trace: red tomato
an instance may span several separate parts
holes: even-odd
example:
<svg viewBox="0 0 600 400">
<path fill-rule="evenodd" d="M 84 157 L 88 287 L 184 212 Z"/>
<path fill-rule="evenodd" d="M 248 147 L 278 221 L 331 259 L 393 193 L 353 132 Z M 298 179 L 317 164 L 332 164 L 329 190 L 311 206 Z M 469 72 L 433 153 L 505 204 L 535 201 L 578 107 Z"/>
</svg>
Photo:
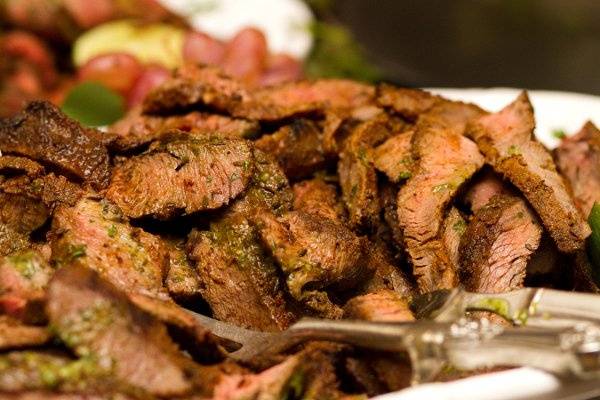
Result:
<svg viewBox="0 0 600 400">
<path fill-rule="evenodd" d="M 185 61 L 210 65 L 217 65 L 222 62 L 225 51 L 225 45 L 221 42 L 204 33 L 196 32 L 190 32 L 186 34 L 183 49 L 183 56 Z"/>
<path fill-rule="evenodd" d="M 19 58 L 28 63 L 36 67 L 45 86 L 50 86 L 55 83 L 57 76 L 54 64 L 54 60 L 52 54 L 44 43 L 35 36 L 29 33 L 21 31 L 14 31 L 7 34 L 1 39 L 0 54 L 14 58 Z"/>
<path fill-rule="evenodd" d="M 266 39 L 264 35 L 260 30 L 253 28 L 245 28 L 236 34 L 229 42 L 226 47 L 225 56 L 223 62 L 223 67 L 225 72 L 230 75 L 244 80 L 249 83 L 257 83 L 264 69 L 268 52 Z"/>
<path fill-rule="evenodd" d="M 128 107 L 130 108 L 142 102 L 148 92 L 149 92 L 154 88 L 158 86 L 168 79 L 172 75 L 169 71 L 163 67 L 159 66 L 150 66 L 141 74 L 128 96 Z"/>
<path fill-rule="evenodd" d="M 116 11 L 112 0 L 63 0 L 62 2 L 65 8 L 80 28 L 90 28 L 111 19 L 116 13 Z"/>
<path fill-rule="evenodd" d="M 112 53 L 97 56 L 85 63 L 79 70 L 78 76 L 80 80 L 97 81 L 116 91 L 123 94 L 127 94 L 133 87 L 143 71 L 143 67 L 134 56 L 124 53 Z"/>
<path fill-rule="evenodd" d="M 267 67 L 260 79 L 260 84 L 265 86 L 298 80 L 303 76 L 302 65 L 300 61 L 287 54 L 277 54 L 270 57 L 268 63 Z"/>
</svg>

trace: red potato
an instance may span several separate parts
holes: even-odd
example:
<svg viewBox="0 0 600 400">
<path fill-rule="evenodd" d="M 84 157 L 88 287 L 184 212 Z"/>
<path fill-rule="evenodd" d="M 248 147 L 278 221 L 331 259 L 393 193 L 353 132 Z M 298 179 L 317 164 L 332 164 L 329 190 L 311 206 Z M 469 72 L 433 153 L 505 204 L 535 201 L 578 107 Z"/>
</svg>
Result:
<svg viewBox="0 0 600 400">
<path fill-rule="evenodd" d="M 27 63 L 32 65 L 36 68 L 44 86 L 51 86 L 56 82 L 57 74 L 55 69 L 53 55 L 44 43 L 35 36 L 29 33 L 21 31 L 13 31 L 3 36 L 0 40 L 0 55 L 14 59 L 20 59 Z"/>
<path fill-rule="evenodd" d="M 260 86 L 266 86 L 273 85 L 285 82 L 289 82 L 299 80 L 303 75 L 302 63 L 298 60 L 291 56 L 286 54 L 275 54 L 269 58 L 267 66 L 260 79 Z"/>
<path fill-rule="evenodd" d="M 226 73 L 232 76 L 243 80 L 250 84 L 256 84 L 264 71 L 268 54 L 267 43 L 265 36 L 260 30 L 253 28 L 245 28 L 238 32 L 228 43 L 226 47 L 223 63 L 223 68 Z"/>
<path fill-rule="evenodd" d="M 172 74 L 164 67 L 152 65 L 153 66 L 148 66 L 138 79 L 127 97 L 127 104 L 129 108 L 141 103 L 148 92 L 161 84 L 168 79 Z"/>
<path fill-rule="evenodd" d="M 183 47 L 183 57 L 186 62 L 191 62 L 210 65 L 218 65 L 222 62 L 225 52 L 225 44 L 203 33 L 193 31 L 186 34 Z"/>
<path fill-rule="evenodd" d="M 64 7 L 74 20 L 78 27 L 85 29 L 90 28 L 111 19 L 116 15 L 117 11 L 113 0 L 62 0 Z"/>
<path fill-rule="evenodd" d="M 79 69 L 78 76 L 81 81 L 94 81 L 99 82 L 116 91 L 122 94 L 126 94 L 130 92 L 144 71 L 143 67 L 139 61 L 132 55 L 124 53 L 112 53 L 97 56 L 91 59 L 87 62 Z"/>
</svg>

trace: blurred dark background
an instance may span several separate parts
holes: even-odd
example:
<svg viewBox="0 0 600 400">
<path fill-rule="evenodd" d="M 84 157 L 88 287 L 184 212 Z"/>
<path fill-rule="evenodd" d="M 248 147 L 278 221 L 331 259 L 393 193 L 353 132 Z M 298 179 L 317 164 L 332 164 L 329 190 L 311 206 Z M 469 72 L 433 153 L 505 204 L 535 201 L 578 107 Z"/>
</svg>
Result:
<svg viewBox="0 0 600 400">
<path fill-rule="evenodd" d="M 393 0 L 337 0 L 329 3 L 329 16 L 348 28 L 366 53 L 368 59 L 378 67 L 384 78 L 399 84 L 414 86 L 473 87 L 505 86 L 574 91 L 600 95 L 600 0 L 417 0 L 413 1 Z"/>
</svg>

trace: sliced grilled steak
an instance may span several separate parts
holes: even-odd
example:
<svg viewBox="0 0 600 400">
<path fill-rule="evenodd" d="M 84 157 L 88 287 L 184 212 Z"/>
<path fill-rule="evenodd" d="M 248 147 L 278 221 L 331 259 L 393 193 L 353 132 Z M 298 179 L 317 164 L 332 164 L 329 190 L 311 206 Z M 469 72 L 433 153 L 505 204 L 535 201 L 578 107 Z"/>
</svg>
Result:
<svg viewBox="0 0 600 400">
<path fill-rule="evenodd" d="M 48 289 L 47 312 L 51 323 L 60 339 L 79 356 L 91 358 L 97 363 L 97 369 L 111 369 L 117 377 L 125 382 L 143 389 L 152 394 L 160 396 L 175 396 L 188 394 L 193 387 L 188 379 L 183 358 L 169 337 L 165 326 L 133 305 L 124 294 L 94 271 L 81 266 L 71 265 L 59 269 L 51 281 Z"/>
<path fill-rule="evenodd" d="M 103 143 L 102 133 L 94 129 L 85 128 L 65 115 L 55 106 L 47 102 L 31 102 L 22 113 L 9 120 L 0 123 L 0 150 L 4 153 L 20 155 L 34 159 L 49 165 L 70 176 L 88 182 L 98 189 L 104 187 L 108 182 L 110 174 L 109 159 L 107 151 Z"/>
<path fill-rule="evenodd" d="M 27 320 L 34 319 L 40 319 L 35 315 L 40 313 L 41 308 L 45 295 L 45 289 L 47 284 L 55 270 L 49 266 L 40 253 L 34 250 L 27 249 L 13 253 L 0 259 L 0 307 L 4 313 Z"/>
<path fill-rule="evenodd" d="M 325 317 L 336 318 L 341 316 L 341 310 L 331 302 L 325 290 L 346 289 L 356 285 L 366 274 L 368 268 L 365 257 L 366 242 L 340 223 L 299 211 L 292 211 L 279 218 L 270 213 L 261 213 L 255 218 L 263 242 L 277 261 L 286 276 L 287 286 L 292 296 Z"/>
<path fill-rule="evenodd" d="M 465 220 L 460 213 L 455 207 L 451 207 L 444 221 L 442 229 L 442 241 L 455 271 L 459 269 L 459 248 L 462 237 L 466 230 L 467 224 Z"/>
<path fill-rule="evenodd" d="M 477 211 L 487 204 L 494 196 L 502 194 L 511 194 L 511 190 L 508 189 L 506 185 L 499 176 L 496 175 L 493 171 L 483 170 L 481 175 L 474 179 L 473 183 L 464 196 L 464 200 L 470 207 L 473 212 Z"/>
<path fill-rule="evenodd" d="M 536 217 L 523 200 L 512 196 L 500 195 L 492 198 L 488 204 L 477 211 L 465 231 L 460 248 L 460 271 L 461 279 L 467 290 L 488 293 L 501 293 L 522 287 L 525 276 L 528 259 L 539 246 L 542 230 Z"/>
<path fill-rule="evenodd" d="M 276 132 L 272 134 L 263 136 L 255 142 L 256 147 L 261 150 L 274 156 L 278 161 L 287 176 L 291 179 L 298 179 L 309 175 L 322 168 L 326 161 L 324 152 L 322 148 L 322 135 L 320 130 L 316 123 L 306 119 L 296 119 L 291 124 L 283 126 Z"/>
<path fill-rule="evenodd" d="M 0 316 L 0 350 L 4 351 L 8 349 L 11 349 L 27 347 L 34 347 L 44 345 L 50 341 L 50 335 L 48 330 L 44 327 L 25 325 L 20 321 L 7 316 Z"/>
<path fill-rule="evenodd" d="M 373 228 L 379 220 L 381 207 L 377 185 L 377 176 L 370 157 L 370 149 L 387 139 L 391 134 L 384 118 L 377 118 L 362 123 L 356 127 L 344 144 L 344 149 L 340 155 L 340 159 L 338 163 L 338 171 L 343 198 L 349 214 L 349 223 L 355 228 Z"/>
<path fill-rule="evenodd" d="M 348 301 L 344 307 L 344 318 L 372 321 L 402 322 L 415 320 L 409 308 L 408 302 L 400 296 L 397 292 L 388 290 L 381 291 L 355 297 Z"/>
<path fill-rule="evenodd" d="M 490 164 L 521 191 L 534 208 L 562 252 L 573 252 L 583 248 L 585 244 L 584 240 L 590 233 L 590 228 L 582 218 L 569 194 L 561 177 L 558 173 L 550 153 L 533 137 L 534 121 L 533 109 L 526 93 L 524 91 L 516 100 L 499 112 L 482 117 L 472 124 L 467 133 L 475 139 Z"/>
<path fill-rule="evenodd" d="M 436 104 L 442 100 L 441 98 L 425 91 L 416 89 L 399 88 L 386 84 L 380 84 L 377 89 L 377 100 L 378 104 L 384 107 L 390 108 L 402 116 L 410 120 L 416 120 L 419 115 L 426 112 Z"/>
<path fill-rule="evenodd" d="M 413 151 L 417 161 L 413 175 L 400 190 L 398 196 L 398 223 L 403 232 L 408 253 L 421 293 L 441 288 L 455 287 L 457 283 L 456 272 L 453 267 L 451 257 L 444 243 L 442 234 L 446 208 L 459 189 L 483 164 L 483 158 L 474 143 L 461 135 L 460 130 L 445 126 L 425 123 L 417 127 L 413 140 Z"/>
<path fill-rule="evenodd" d="M 227 204 L 245 190 L 250 181 L 254 167 L 250 144 L 246 140 L 216 137 L 198 138 L 185 137 L 175 135 L 159 143 L 143 155 L 133 157 L 116 167 L 109 187 L 106 193 L 107 198 L 115 202 L 127 216 L 134 218 L 149 216 L 165 219 L 181 214 L 189 214 L 199 211 L 215 209 Z"/>
<path fill-rule="evenodd" d="M 581 212 L 584 218 L 587 218 L 595 202 L 600 202 L 600 131 L 593 123 L 588 121 L 580 130 L 576 135 L 564 139 L 555 151 L 555 156 L 558 168 L 570 185 L 575 199 L 575 203 Z"/>
<path fill-rule="evenodd" d="M 258 132 L 259 128 L 258 123 L 245 120 L 232 118 L 225 116 L 196 111 L 181 115 L 163 116 L 142 114 L 141 108 L 137 107 L 129 112 L 125 117 L 113 125 L 109 130 L 118 136 L 115 141 L 110 145 L 120 151 L 124 151 L 137 148 L 160 138 L 163 133 L 174 130 L 186 132 L 193 136 L 207 136 L 217 134 L 223 137 L 250 138 Z"/>
<path fill-rule="evenodd" d="M 196 267 L 200 281 L 200 292 L 211 308 L 215 318 L 248 328 L 270 331 L 284 329 L 293 322 L 294 316 L 290 311 L 282 292 L 282 288 L 275 265 L 262 249 L 256 232 L 242 213 L 237 213 L 212 224 L 210 231 L 192 231 L 188 241 L 189 254 Z"/>
<path fill-rule="evenodd" d="M 34 177 L 39 176 L 45 172 L 43 166 L 36 162 L 27 158 L 14 156 L 2 155 L 0 158 L 0 174 L 3 175 L 19 174 L 23 174 Z"/>
<path fill-rule="evenodd" d="M 390 138 L 373 150 L 372 155 L 373 163 L 376 169 L 386 174 L 390 181 L 397 183 L 408 178 L 412 175 L 412 170 L 414 162 L 411 152 L 412 138 L 414 131 L 410 130 L 394 136 Z"/>
<path fill-rule="evenodd" d="M 0 192 L 0 223 L 10 226 L 16 231 L 24 234 L 28 234 L 37 229 L 45 223 L 49 215 L 49 211 L 41 201 L 35 199 L 31 199 L 21 195 L 5 193 Z"/>
<path fill-rule="evenodd" d="M 316 178 L 295 184 L 293 187 L 294 199 L 293 209 L 326 218 L 324 219 L 343 221 L 345 218 L 345 210 L 343 204 L 339 201 L 336 189 L 333 185 L 327 183 L 322 179 Z"/>
<path fill-rule="evenodd" d="M 200 292 L 200 280 L 197 271 L 191 264 L 183 247 L 176 243 L 168 243 L 170 263 L 165 283 L 170 295 L 179 300 L 190 300 L 199 296 Z"/>
<path fill-rule="evenodd" d="M 11 227 L 5 224 L 0 223 L 0 256 L 8 255 L 16 251 L 30 247 L 29 246 L 29 240 L 28 236 L 22 233 L 17 232 Z"/>
<path fill-rule="evenodd" d="M 90 268 L 97 271 L 118 287 L 129 292 L 134 292 L 165 300 L 169 298 L 163 286 L 163 280 L 168 268 L 169 257 L 167 248 L 158 238 L 138 228 L 131 227 L 120 209 L 109 201 L 84 198 L 73 207 L 60 207 L 55 213 L 50 234 L 53 260 L 60 265 L 80 262 Z"/>
<path fill-rule="evenodd" d="M 347 110 L 369 104 L 373 101 L 374 89 L 370 86 L 350 81 L 340 80 L 324 80 L 312 82 L 300 82 L 253 90 L 224 75 L 217 69 L 186 65 L 178 70 L 173 78 L 150 93 L 144 101 L 144 112 L 152 113 L 187 107 L 200 104 L 228 113 L 234 116 L 254 120 L 273 121 L 321 110 L 326 107 L 341 110 Z"/>
</svg>

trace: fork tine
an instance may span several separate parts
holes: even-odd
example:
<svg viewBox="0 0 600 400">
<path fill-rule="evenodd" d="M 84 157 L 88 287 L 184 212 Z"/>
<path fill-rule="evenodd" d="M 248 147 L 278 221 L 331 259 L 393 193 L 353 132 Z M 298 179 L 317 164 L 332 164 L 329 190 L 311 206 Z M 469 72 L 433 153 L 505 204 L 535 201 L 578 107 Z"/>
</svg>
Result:
<svg viewBox="0 0 600 400">
<path fill-rule="evenodd" d="M 255 341 L 258 339 L 265 339 L 273 334 L 271 334 L 264 332 L 249 330 L 226 322 L 220 321 L 210 317 L 186 309 L 198 322 L 209 330 L 216 336 L 244 345 Z"/>
</svg>

